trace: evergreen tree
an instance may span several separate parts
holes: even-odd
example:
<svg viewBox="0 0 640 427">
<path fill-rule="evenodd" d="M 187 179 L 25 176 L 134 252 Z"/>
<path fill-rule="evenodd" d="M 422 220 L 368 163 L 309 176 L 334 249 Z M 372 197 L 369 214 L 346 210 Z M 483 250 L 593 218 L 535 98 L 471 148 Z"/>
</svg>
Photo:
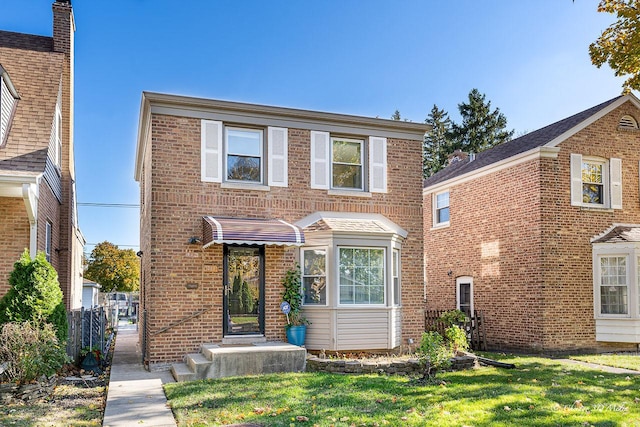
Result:
<svg viewBox="0 0 640 427">
<path fill-rule="evenodd" d="M 458 104 L 459 111 L 463 122 L 459 125 L 455 123 L 452 124 L 451 137 L 453 144 L 452 150 L 459 149 L 467 153 L 478 153 L 506 141 L 510 140 L 514 133 L 514 130 L 506 131 L 507 119 L 498 108 L 491 110 L 491 101 L 485 101 L 486 96 L 474 88 L 470 92 L 468 96 L 468 103 L 464 103 Z"/>
<path fill-rule="evenodd" d="M 21 323 L 30 321 L 36 324 L 49 323 L 53 325 L 60 344 L 67 340 L 68 328 L 65 308 L 56 270 L 47 262 L 45 254 L 39 251 L 33 261 L 26 249 L 20 259 L 14 265 L 14 269 L 9 278 L 10 289 L 0 301 L 0 324 L 11 322 Z"/>
<path fill-rule="evenodd" d="M 452 124 L 447 112 L 439 109 L 435 103 L 425 122 L 432 127 L 425 135 L 423 143 L 423 178 L 426 178 L 434 174 L 446 166 L 448 155 L 453 152 L 450 134 Z"/>
<path fill-rule="evenodd" d="M 394 113 L 391 117 L 392 120 L 399 121 L 401 120 L 401 115 L 399 111 L 399 110 L 396 109 Z"/>
</svg>

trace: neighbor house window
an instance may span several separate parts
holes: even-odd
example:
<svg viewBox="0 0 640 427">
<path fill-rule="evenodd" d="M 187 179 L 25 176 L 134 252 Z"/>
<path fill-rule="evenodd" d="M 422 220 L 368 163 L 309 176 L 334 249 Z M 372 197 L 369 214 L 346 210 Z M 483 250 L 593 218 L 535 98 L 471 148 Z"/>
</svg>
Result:
<svg viewBox="0 0 640 427">
<path fill-rule="evenodd" d="M 321 305 L 326 305 L 327 301 L 326 282 L 326 249 L 302 249 L 302 281 L 304 300 L 304 305 L 310 305 L 314 304 Z"/>
<path fill-rule="evenodd" d="M 601 256 L 599 265 L 600 269 L 599 274 L 600 313 L 603 314 L 628 314 L 628 287 L 627 256 Z"/>
<path fill-rule="evenodd" d="M 385 272 L 385 249 L 353 248 L 341 247 L 339 250 L 339 272 L 340 304 L 384 304 Z"/>
<path fill-rule="evenodd" d="M 571 204 L 575 206 L 581 206 L 591 208 L 601 208 L 622 209 L 622 172 L 621 159 L 613 158 L 586 157 L 579 154 L 571 154 Z"/>
<path fill-rule="evenodd" d="M 439 226 L 448 225 L 450 217 L 449 198 L 449 191 L 445 191 L 440 193 L 435 194 L 434 199 L 434 226 Z"/>
<path fill-rule="evenodd" d="M 46 223 L 45 234 L 45 250 L 46 260 L 51 263 L 52 236 L 52 226 L 51 222 L 47 221 Z"/>
<path fill-rule="evenodd" d="M 392 254 L 392 273 L 393 287 L 392 291 L 393 295 L 393 305 L 397 306 L 400 305 L 401 300 L 400 299 L 401 294 L 400 281 L 400 251 L 396 249 L 393 249 Z"/>
<path fill-rule="evenodd" d="M 341 189 L 352 189 L 363 190 L 364 141 L 359 139 L 341 138 L 331 138 L 332 178 L 332 188 Z"/>
<path fill-rule="evenodd" d="M 605 203 L 604 198 L 604 185 L 605 183 L 603 170 L 605 166 L 605 162 L 595 161 L 587 161 L 583 160 L 581 169 L 582 175 L 582 195 L 583 203 L 602 205 Z"/>
<path fill-rule="evenodd" d="M 237 181 L 261 183 L 263 174 L 263 131 L 254 129 L 233 128 L 229 127 L 225 129 L 226 131 L 226 179 L 229 181 Z"/>
</svg>

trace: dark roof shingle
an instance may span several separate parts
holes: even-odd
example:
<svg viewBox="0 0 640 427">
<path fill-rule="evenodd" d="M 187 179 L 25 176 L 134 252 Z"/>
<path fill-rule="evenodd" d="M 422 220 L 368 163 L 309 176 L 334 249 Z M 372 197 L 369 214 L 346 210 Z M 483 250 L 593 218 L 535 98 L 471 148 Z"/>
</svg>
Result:
<svg viewBox="0 0 640 427">
<path fill-rule="evenodd" d="M 509 158 L 535 148 L 543 146 L 582 122 L 619 99 L 622 96 L 619 96 L 569 117 L 507 142 L 503 143 L 485 151 L 476 154 L 474 161 L 468 158 L 449 165 L 435 174 L 424 180 L 423 187 L 428 187 Z"/>
</svg>

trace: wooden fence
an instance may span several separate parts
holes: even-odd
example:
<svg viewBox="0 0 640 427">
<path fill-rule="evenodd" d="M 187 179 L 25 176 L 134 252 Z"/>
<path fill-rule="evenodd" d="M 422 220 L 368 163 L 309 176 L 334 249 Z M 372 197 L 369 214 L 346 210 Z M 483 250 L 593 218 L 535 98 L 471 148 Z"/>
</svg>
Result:
<svg viewBox="0 0 640 427">
<path fill-rule="evenodd" d="M 102 354 L 106 354 L 109 350 L 113 339 L 113 330 L 110 326 L 109 311 L 102 307 L 97 307 L 92 309 L 83 309 L 73 310 L 67 313 L 69 331 L 66 351 L 68 356 L 77 364 L 80 360 L 80 353 L 83 348 L 98 348 Z"/>
<path fill-rule="evenodd" d="M 484 329 L 484 319 L 481 311 L 475 310 L 471 317 L 467 317 L 465 322 L 463 322 L 459 325 L 466 333 L 471 348 L 475 350 L 486 350 L 486 343 Z M 443 335 L 445 330 L 449 326 L 440 320 L 440 316 L 448 310 L 425 310 L 425 331 L 436 331 Z"/>
</svg>

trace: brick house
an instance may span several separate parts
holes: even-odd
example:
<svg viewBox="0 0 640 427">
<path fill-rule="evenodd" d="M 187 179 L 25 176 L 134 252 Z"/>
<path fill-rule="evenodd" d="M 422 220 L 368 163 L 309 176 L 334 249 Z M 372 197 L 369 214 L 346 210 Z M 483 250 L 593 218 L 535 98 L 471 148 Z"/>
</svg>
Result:
<svg viewBox="0 0 640 427">
<path fill-rule="evenodd" d="M 49 37 L 0 31 L 0 261 L 0 297 L 9 289 L 8 278 L 14 264 L 27 247 L 34 257 L 37 251 L 44 251 L 58 273 L 67 309 L 80 308 L 82 293 L 82 251 L 84 240 L 78 228 L 75 199 L 75 176 L 73 162 L 73 53 L 74 21 L 72 7 L 68 1 L 55 1 L 53 5 L 53 37 Z"/>
<path fill-rule="evenodd" d="M 413 123 L 143 92 L 139 128 L 135 174 L 141 189 L 141 341 L 146 362 L 153 367 L 178 361 L 204 343 L 246 342 L 284 340 L 285 317 L 280 311 L 283 276 L 298 261 L 302 267 L 304 313 L 310 321 L 305 347 L 316 350 L 394 349 L 418 339 L 423 328 L 424 288 L 421 180 L 421 145 L 426 125 Z"/>
<path fill-rule="evenodd" d="M 486 337 L 489 347 L 533 351 L 557 351 L 631 349 L 640 343 L 640 203 L 639 190 L 640 134 L 640 102 L 633 94 L 615 98 L 577 114 L 476 155 L 457 155 L 447 167 L 423 182 L 427 309 L 481 310 L 485 315 Z"/>
</svg>

